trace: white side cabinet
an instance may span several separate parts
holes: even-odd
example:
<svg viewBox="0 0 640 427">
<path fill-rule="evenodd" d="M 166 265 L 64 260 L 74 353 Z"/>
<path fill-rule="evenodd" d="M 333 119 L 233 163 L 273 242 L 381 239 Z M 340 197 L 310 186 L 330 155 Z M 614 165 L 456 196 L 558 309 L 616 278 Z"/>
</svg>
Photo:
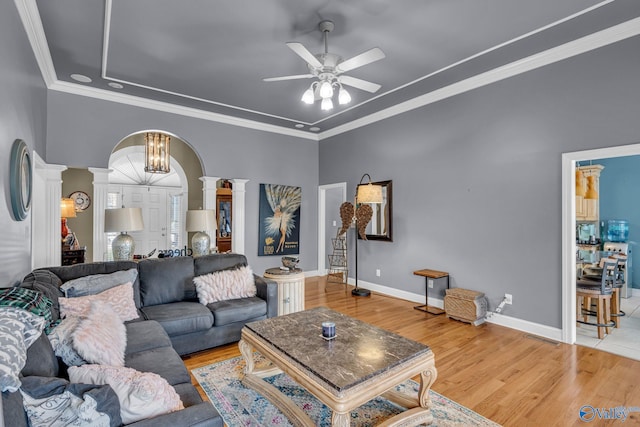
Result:
<svg viewBox="0 0 640 427">
<path fill-rule="evenodd" d="M 265 278 L 275 281 L 278 285 L 278 315 L 282 315 L 304 310 L 305 304 L 305 277 L 302 269 L 295 269 L 287 271 L 276 267 L 267 269 L 264 274 Z"/>
</svg>

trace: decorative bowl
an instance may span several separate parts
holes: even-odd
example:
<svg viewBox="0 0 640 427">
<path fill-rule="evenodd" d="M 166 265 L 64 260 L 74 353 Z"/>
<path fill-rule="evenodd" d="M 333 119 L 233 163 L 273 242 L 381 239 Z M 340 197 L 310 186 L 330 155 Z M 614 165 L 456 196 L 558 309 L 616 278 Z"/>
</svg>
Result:
<svg viewBox="0 0 640 427">
<path fill-rule="evenodd" d="M 281 258 L 283 266 L 288 268 L 291 269 L 295 269 L 298 263 L 299 263 L 299 259 L 298 257 L 290 256 L 284 256 Z"/>
</svg>

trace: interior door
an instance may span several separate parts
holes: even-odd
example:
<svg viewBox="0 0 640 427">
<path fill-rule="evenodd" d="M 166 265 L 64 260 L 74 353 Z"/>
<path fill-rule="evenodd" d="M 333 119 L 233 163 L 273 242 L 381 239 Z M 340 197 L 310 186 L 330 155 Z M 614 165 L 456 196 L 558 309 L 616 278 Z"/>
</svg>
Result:
<svg viewBox="0 0 640 427">
<path fill-rule="evenodd" d="M 125 207 L 138 207 L 142 208 L 144 226 L 144 230 L 128 233 L 134 238 L 136 247 L 135 254 L 147 254 L 153 250 L 164 250 L 170 248 L 171 245 L 168 230 L 169 223 L 167 214 L 169 200 L 166 188 L 139 186 L 123 186 L 123 201 Z"/>
</svg>

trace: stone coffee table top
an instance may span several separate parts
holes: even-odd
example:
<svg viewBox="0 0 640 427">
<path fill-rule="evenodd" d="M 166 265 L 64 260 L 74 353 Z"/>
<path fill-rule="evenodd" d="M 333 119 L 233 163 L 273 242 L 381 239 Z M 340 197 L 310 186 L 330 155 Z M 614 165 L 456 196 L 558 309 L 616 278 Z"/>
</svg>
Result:
<svg viewBox="0 0 640 427">
<path fill-rule="evenodd" d="M 367 380 L 399 365 L 412 362 L 430 352 L 428 346 L 403 337 L 324 307 L 316 308 L 255 322 L 247 323 L 245 327 L 286 355 L 296 363 L 308 370 L 339 392 L 343 392 Z M 329 320 L 336 324 L 336 338 L 329 340 L 323 339 L 321 323 Z"/>
</svg>

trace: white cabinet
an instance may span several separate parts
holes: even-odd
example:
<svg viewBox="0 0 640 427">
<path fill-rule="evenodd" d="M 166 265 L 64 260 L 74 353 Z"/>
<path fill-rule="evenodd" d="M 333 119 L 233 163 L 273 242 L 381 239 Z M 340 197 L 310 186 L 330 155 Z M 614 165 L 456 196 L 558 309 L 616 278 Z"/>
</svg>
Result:
<svg viewBox="0 0 640 427">
<path fill-rule="evenodd" d="M 605 167 L 601 165 L 589 165 L 587 166 L 580 166 L 575 169 L 581 172 L 581 175 L 576 173 L 576 179 L 580 179 L 581 182 L 576 182 L 576 189 L 581 185 L 584 190 L 588 191 L 590 186 L 593 186 L 593 188 L 598 195 L 598 198 L 594 199 L 587 199 L 583 196 L 575 195 L 576 209 L 576 220 L 581 221 L 599 221 L 599 180 L 601 172 Z"/>
</svg>

